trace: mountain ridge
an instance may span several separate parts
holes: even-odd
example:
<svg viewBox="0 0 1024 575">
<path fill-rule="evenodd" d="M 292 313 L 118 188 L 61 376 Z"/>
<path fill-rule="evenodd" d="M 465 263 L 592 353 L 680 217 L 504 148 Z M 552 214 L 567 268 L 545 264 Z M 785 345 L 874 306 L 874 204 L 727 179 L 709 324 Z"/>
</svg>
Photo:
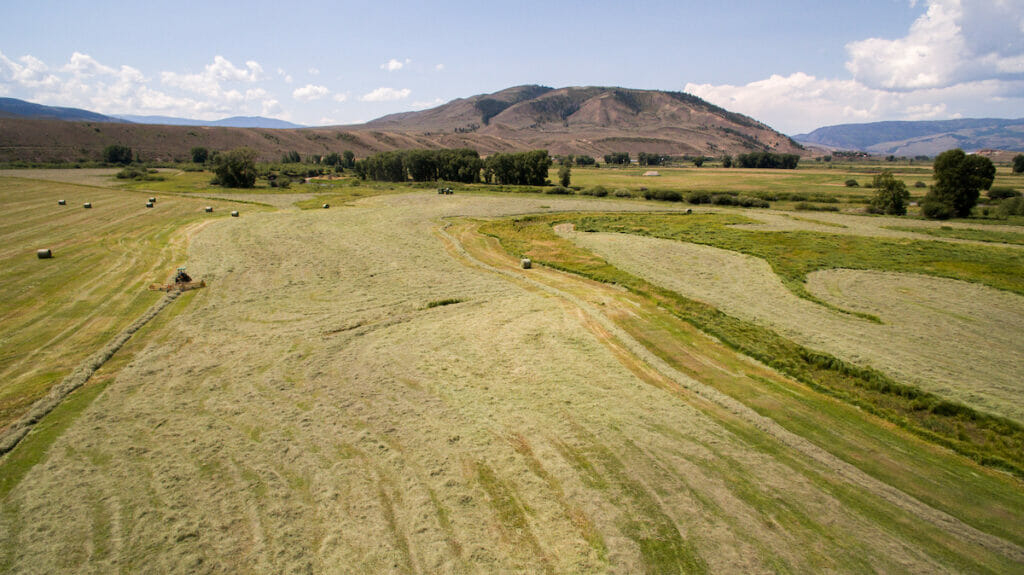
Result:
<svg viewBox="0 0 1024 575">
<path fill-rule="evenodd" d="M 805 145 L 820 146 L 832 149 L 857 150 L 875 154 L 907 156 L 926 155 L 932 156 L 952 148 L 961 148 L 970 153 L 986 149 L 1013 150 L 1024 150 L 1024 119 L 967 118 L 947 120 L 912 121 L 893 121 L 826 126 L 805 134 L 794 135 L 794 139 Z"/>
</svg>

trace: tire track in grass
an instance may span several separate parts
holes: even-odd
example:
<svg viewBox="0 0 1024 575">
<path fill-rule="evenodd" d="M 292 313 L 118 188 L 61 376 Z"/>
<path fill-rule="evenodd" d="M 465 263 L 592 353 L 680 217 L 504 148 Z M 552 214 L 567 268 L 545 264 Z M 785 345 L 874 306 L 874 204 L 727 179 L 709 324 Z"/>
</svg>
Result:
<svg viewBox="0 0 1024 575">
<path fill-rule="evenodd" d="M 476 235 L 475 229 L 460 228 L 458 239 L 447 231 L 451 223 L 444 223 L 435 229 L 451 255 L 466 265 L 490 271 L 517 283 L 533 287 L 563 299 L 576 307 L 589 319 L 584 324 L 593 331 L 600 331 L 597 336 L 608 345 L 619 348 L 629 356 L 632 362 L 648 366 L 661 376 L 680 388 L 716 405 L 784 445 L 827 469 L 846 482 L 869 492 L 897 508 L 961 539 L 1000 554 L 1024 565 L 1024 548 L 1010 541 L 982 531 L 943 511 L 932 507 L 897 488 L 873 477 L 804 438 L 786 429 L 770 418 L 759 414 L 739 401 L 678 371 L 643 345 L 599 310 L 571 293 L 548 284 L 534 276 L 542 275 L 535 272 L 528 276 L 516 267 L 517 260 L 493 247 L 482 247 L 486 254 L 503 264 L 503 268 L 482 261 L 464 247 L 460 239 L 473 239 Z"/>
</svg>

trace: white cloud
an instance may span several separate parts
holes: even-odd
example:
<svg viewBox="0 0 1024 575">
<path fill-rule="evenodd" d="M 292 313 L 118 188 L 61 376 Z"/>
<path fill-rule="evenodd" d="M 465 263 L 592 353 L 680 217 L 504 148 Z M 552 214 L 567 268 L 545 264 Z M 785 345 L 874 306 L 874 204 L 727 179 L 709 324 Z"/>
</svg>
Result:
<svg viewBox="0 0 1024 575">
<path fill-rule="evenodd" d="M 45 88 L 52 88 L 59 84 L 59 78 L 51 73 L 45 63 L 30 55 L 22 56 L 17 62 L 9 59 L 0 51 L 0 85 L 8 92 L 7 85 L 12 84 L 17 87 L 34 89 Z"/>
<path fill-rule="evenodd" d="M 435 65 L 435 71 L 442 71 L 445 69 L 445 65 L 441 63 Z"/>
<path fill-rule="evenodd" d="M 428 101 L 417 101 L 412 103 L 410 107 L 414 109 L 425 109 L 434 107 L 443 104 L 444 100 L 440 98 L 435 98 L 434 100 Z"/>
<path fill-rule="evenodd" d="M 1024 0 L 931 0 L 926 12 L 913 23 L 906 36 L 895 39 L 870 38 L 847 44 L 848 59 L 846 67 L 856 80 L 871 87 L 898 90 L 947 87 L 959 83 L 994 77 L 1024 77 Z"/>
<path fill-rule="evenodd" d="M 347 93 L 336 93 L 332 98 L 334 101 L 339 102 L 345 102 L 349 99 L 347 98 L 349 97 Z"/>
<path fill-rule="evenodd" d="M 727 109 L 749 115 L 787 133 L 793 134 L 832 124 L 892 120 L 942 119 L 954 117 L 1019 117 L 1024 109 L 1024 0 L 999 0 L 992 2 L 977 0 L 931 0 L 925 13 L 913 23 L 904 37 L 896 39 L 869 38 L 847 44 L 849 78 L 819 78 L 805 74 L 775 75 L 743 85 L 686 84 L 685 90 Z"/>
<path fill-rule="evenodd" d="M 362 96 L 359 100 L 366 102 L 381 102 L 402 100 L 408 97 L 411 93 L 411 89 L 396 89 L 388 87 L 380 87 Z"/>
<path fill-rule="evenodd" d="M 292 92 L 293 98 L 304 101 L 310 101 L 319 99 L 329 94 L 328 88 L 320 85 L 307 84 L 306 86 L 297 89 Z"/>
<path fill-rule="evenodd" d="M 310 67 L 307 72 L 311 75 L 318 75 L 320 74 L 320 70 L 314 67 Z"/>
<path fill-rule="evenodd" d="M 290 84 L 294 81 L 291 75 L 287 73 L 284 69 L 278 67 L 277 74 L 283 79 L 285 83 Z"/>
<path fill-rule="evenodd" d="M 411 59 L 406 58 L 403 62 L 392 58 L 387 62 L 381 65 L 380 68 L 389 72 L 394 71 L 401 70 L 405 66 L 411 63 Z"/>
</svg>

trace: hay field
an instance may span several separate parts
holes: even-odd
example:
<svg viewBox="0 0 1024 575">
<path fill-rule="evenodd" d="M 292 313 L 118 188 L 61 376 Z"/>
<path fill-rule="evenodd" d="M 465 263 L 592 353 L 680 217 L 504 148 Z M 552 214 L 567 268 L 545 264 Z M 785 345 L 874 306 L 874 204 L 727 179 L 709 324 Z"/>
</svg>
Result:
<svg viewBox="0 0 1024 575">
<path fill-rule="evenodd" d="M 61 178 L 69 179 L 80 170 L 46 170 L 36 175 L 41 179 L 24 179 L 0 174 L 0 259 L 3 263 L 3 278 L 0 282 L 0 389 L 0 428 L 6 425 L 52 385 L 160 298 L 161 294 L 144 289 L 152 282 L 164 282 L 184 260 L 188 237 L 205 222 L 226 215 L 226 209 L 211 215 L 201 213 L 205 201 L 160 196 L 152 209 L 144 208 L 148 194 L 55 181 Z M 110 181 L 110 171 L 86 171 L 85 181 Z M 36 249 L 51 248 L 53 259 L 37 260 Z M 84 202 L 92 202 L 93 209 L 83 209 Z M 67 206 L 58 206 L 58 199 L 66 199 Z"/>
<path fill-rule="evenodd" d="M 212 222 L 190 238 L 188 270 L 211 285 L 172 305 L 174 313 L 137 343 L 134 355 L 0 502 L 0 570 L 7 572 L 110 571 L 434 573 L 503 572 L 1008 572 L 1022 566 L 1024 535 L 1013 525 L 1020 498 L 1003 477 L 951 460 L 997 488 L 1009 516 L 1002 531 L 985 527 L 986 521 L 953 517 L 833 460 L 741 409 L 710 400 L 701 383 L 634 355 L 615 333 L 603 333 L 597 311 L 522 275 L 481 263 L 441 231 L 444 216 L 489 217 L 535 211 L 609 208 L 609 203 L 574 199 L 447 196 L 425 193 L 370 198 L 345 209 L 264 212 Z M 618 202 L 619 209 L 644 209 L 643 202 Z"/>
<path fill-rule="evenodd" d="M 877 368 L 897 379 L 984 410 L 1024 422 L 1024 348 L 1020 344 L 1020 334 L 1024 332 L 1024 297 L 977 284 L 920 275 L 847 270 L 818 271 L 810 276 L 807 287 L 813 295 L 840 308 L 873 314 L 883 320 L 881 325 L 827 308 L 793 294 L 764 260 L 715 247 L 623 234 L 566 232 L 577 242 L 622 269 L 688 297 L 708 303 L 727 313 L 775 329 L 787 337 L 813 349 L 819 349 L 856 364 Z"/>
</svg>

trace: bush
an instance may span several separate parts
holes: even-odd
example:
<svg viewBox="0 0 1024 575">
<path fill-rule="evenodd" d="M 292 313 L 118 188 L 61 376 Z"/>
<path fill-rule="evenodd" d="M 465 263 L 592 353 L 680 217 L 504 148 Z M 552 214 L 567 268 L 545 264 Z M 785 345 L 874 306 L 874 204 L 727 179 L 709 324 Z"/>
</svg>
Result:
<svg viewBox="0 0 1024 575">
<path fill-rule="evenodd" d="M 937 219 L 941 220 L 948 219 L 955 216 L 956 212 L 951 203 L 942 201 L 930 196 L 926 196 L 921 203 L 921 210 L 923 215 L 930 219 Z"/>
<path fill-rule="evenodd" d="M 927 186 L 925 182 L 921 181 L 916 181 L 914 185 L 915 188 L 926 188 Z"/>
<path fill-rule="evenodd" d="M 905 215 L 907 211 L 906 205 L 910 197 L 909 191 L 907 191 L 905 183 L 895 177 L 887 170 L 873 177 L 872 187 L 877 188 L 875 195 L 871 200 L 868 212 L 891 215 Z"/>
<path fill-rule="evenodd" d="M 214 172 L 216 176 L 213 182 L 226 187 L 249 188 L 254 187 L 257 174 L 255 163 L 257 152 L 250 148 L 242 147 L 217 155 L 214 160 L 215 165 Z"/>
<path fill-rule="evenodd" d="M 614 196 L 620 198 L 626 198 L 633 197 L 633 192 L 623 188 L 619 188 L 614 191 Z"/>
<path fill-rule="evenodd" d="M 580 194 L 584 195 L 588 195 L 598 197 L 604 197 L 608 195 L 608 190 L 601 185 L 597 185 L 580 191 Z"/>
<path fill-rule="evenodd" d="M 644 192 L 644 198 L 648 200 L 654 200 L 674 202 L 682 201 L 682 195 L 678 192 L 671 190 L 648 190 Z"/>
<path fill-rule="evenodd" d="M 132 163 L 132 151 L 130 147 L 115 144 L 106 146 L 103 151 L 103 158 L 105 162 L 112 164 L 117 164 L 126 165 Z"/>
<path fill-rule="evenodd" d="M 544 194 L 563 195 L 570 195 L 575 194 L 575 191 L 570 188 L 563 186 L 553 186 L 555 187 L 548 188 L 544 190 Z"/>
<path fill-rule="evenodd" d="M 688 194 L 686 199 L 688 203 L 697 205 L 711 202 L 711 194 L 704 192 L 699 192 L 695 191 Z"/>
<path fill-rule="evenodd" d="M 1021 192 L 1008 187 L 993 187 L 987 191 L 987 196 L 992 200 L 998 200 L 1021 196 Z"/>
<path fill-rule="evenodd" d="M 998 211 L 1001 216 L 1008 216 L 1013 215 L 1020 216 L 1024 216 L 1024 198 L 1017 196 L 1012 198 L 1007 199 L 999 204 Z"/>
<path fill-rule="evenodd" d="M 851 179 L 846 180 L 845 184 L 847 188 L 848 187 L 859 187 L 859 184 L 857 180 L 851 178 Z"/>
</svg>

